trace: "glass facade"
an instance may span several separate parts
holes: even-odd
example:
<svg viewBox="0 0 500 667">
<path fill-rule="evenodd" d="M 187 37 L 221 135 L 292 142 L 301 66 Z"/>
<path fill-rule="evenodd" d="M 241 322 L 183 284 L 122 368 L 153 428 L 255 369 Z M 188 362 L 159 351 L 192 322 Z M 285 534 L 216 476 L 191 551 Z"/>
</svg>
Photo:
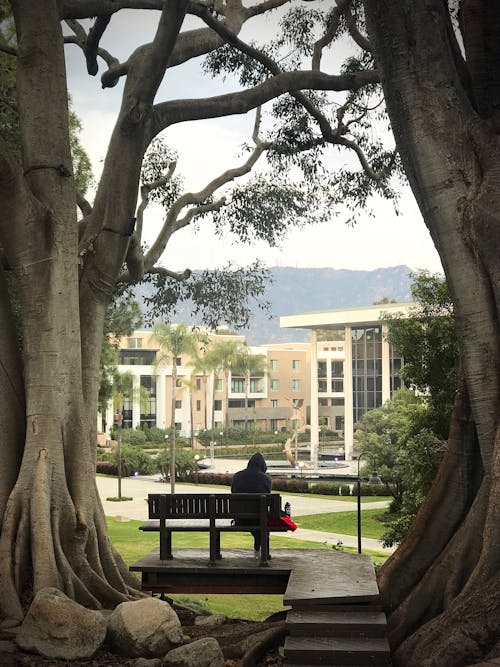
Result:
<svg viewBox="0 0 500 667">
<path fill-rule="evenodd" d="M 358 422 L 368 410 L 382 405 L 382 335 L 381 326 L 352 327 L 351 332 L 352 356 L 353 391 L 353 419 L 354 423 Z"/>
<path fill-rule="evenodd" d="M 141 404 L 140 421 L 141 426 L 146 425 L 152 427 L 156 426 L 156 416 L 157 412 L 156 399 L 156 379 L 149 375 L 141 375 L 140 378 L 141 396 L 140 403 Z M 148 397 L 147 399 L 143 398 L 142 394 L 144 394 L 147 393 Z"/>
</svg>

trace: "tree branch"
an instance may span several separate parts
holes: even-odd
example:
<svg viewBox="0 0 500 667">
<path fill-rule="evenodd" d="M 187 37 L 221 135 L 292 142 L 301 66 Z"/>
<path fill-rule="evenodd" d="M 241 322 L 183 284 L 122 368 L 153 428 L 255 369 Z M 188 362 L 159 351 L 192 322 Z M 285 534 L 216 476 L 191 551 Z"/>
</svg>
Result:
<svg viewBox="0 0 500 667">
<path fill-rule="evenodd" d="M 313 48 L 312 65 L 312 70 L 319 70 L 323 49 L 326 46 L 332 42 L 338 30 L 340 24 L 340 20 L 345 8 L 353 1 L 351 0 L 337 0 L 337 6 L 332 11 L 326 32 L 320 39 L 316 41 Z"/>
<path fill-rule="evenodd" d="M 136 224 L 135 235 L 140 244 L 142 238 L 143 222 L 144 212 L 149 202 L 149 196 L 152 191 L 166 184 L 172 177 L 175 171 L 177 164 L 176 160 L 169 164 L 168 172 L 165 175 L 150 183 L 141 185 L 141 201 L 138 207 L 136 216 L 137 220 Z"/>
<path fill-rule="evenodd" d="M 78 45 L 87 57 L 87 49 L 88 37 L 85 30 L 77 20 L 67 19 L 66 23 L 75 34 L 64 36 L 64 42 Z M 122 73 L 118 76 L 116 74 L 120 67 L 122 67 L 117 58 L 113 56 L 105 49 L 98 47 L 96 50 L 96 54 L 100 56 L 106 63 L 108 66 L 108 71 L 103 74 L 103 77 L 110 72 L 113 72 L 113 76 L 109 76 L 109 81 L 106 87 L 111 87 L 115 85 Z"/>
<path fill-rule="evenodd" d="M 203 189 L 196 193 L 186 193 L 177 199 L 167 213 L 164 224 L 157 238 L 146 255 L 145 261 L 147 267 L 155 265 L 163 252 L 169 239 L 175 231 L 187 225 L 195 215 L 223 206 L 224 200 L 214 203 L 201 206 L 193 210 L 193 215 L 189 211 L 183 220 L 177 220 L 182 208 L 192 204 L 201 204 L 218 189 L 238 177 L 250 172 L 256 162 L 269 145 L 260 141 L 244 164 L 225 171 L 208 183 Z"/>
<path fill-rule="evenodd" d="M 13 56 L 17 56 L 18 52 L 16 48 L 0 43 L 0 51 Z"/>
</svg>

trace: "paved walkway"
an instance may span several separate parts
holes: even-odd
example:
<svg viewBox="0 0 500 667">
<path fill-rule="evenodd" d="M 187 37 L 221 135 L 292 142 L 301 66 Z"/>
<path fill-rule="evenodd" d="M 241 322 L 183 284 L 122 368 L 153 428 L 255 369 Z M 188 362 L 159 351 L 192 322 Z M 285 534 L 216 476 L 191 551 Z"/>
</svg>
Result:
<svg viewBox="0 0 500 667">
<path fill-rule="evenodd" d="M 145 500 L 149 493 L 170 492 L 170 485 L 158 482 L 158 476 L 146 477 L 141 476 L 123 478 L 121 486 L 122 497 L 132 497 L 132 501 L 115 502 L 106 500 L 107 497 L 116 497 L 118 493 L 118 482 L 116 478 L 108 477 L 96 477 L 97 485 L 106 516 L 118 517 L 123 520 L 130 519 L 135 519 L 143 521 L 147 519 L 147 506 Z M 289 501 L 292 507 L 293 518 L 300 524 L 300 516 L 314 514 L 335 512 L 352 511 L 356 509 L 356 504 L 351 502 L 317 498 L 313 494 L 296 495 L 292 496 L 282 493 L 283 503 Z M 351 536 L 305 529 L 299 527 L 296 531 L 283 533 L 279 535 L 293 539 L 301 539 L 335 545 L 340 541 L 344 546 L 357 547 L 357 536 Z M 215 488 L 208 485 L 182 484 L 177 484 L 176 488 L 179 493 L 200 493 L 221 492 L 221 488 Z M 364 548 L 391 553 L 394 549 L 384 548 L 378 540 L 363 537 L 362 544 Z M 363 509 L 372 509 L 386 507 L 388 502 L 382 501 L 362 504 Z"/>
</svg>

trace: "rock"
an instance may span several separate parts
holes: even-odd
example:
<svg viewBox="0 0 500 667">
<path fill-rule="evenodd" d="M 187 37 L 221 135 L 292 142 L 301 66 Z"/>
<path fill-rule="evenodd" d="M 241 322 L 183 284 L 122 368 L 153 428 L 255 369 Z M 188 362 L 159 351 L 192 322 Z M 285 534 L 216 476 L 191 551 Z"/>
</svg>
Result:
<svg viewBox="0 0 500 667">
<path fill-rule="evenodd" d="M 87 609 L 72 600 L 56 588 L 45 588 L 38 592 L 32 603 L 17 635 L 16 642 L 22 649 L 40 654 L 49 658 L 59 658 L 67 660 L 74 660 L 91 658 L 103 643 L 106 633 L 106 626 L 98 612 Z"/>
<path fill-rule="evenodd" d="M 153 597 L 119 604 L 109 618 L 107 640 L 114 651 L 122 656 L 153 658 L 162 656 L 174 646 L 180 644 L 183 640 L 182 628 L 178 616 L 169 604 L 156 598 Z"/>
<path fill-rule="evenodd" d="M 168 652 L 163 659 L 163 663 L 164 667 L 224 667 L 225 662 L 222 650 L 219 644 L 215 638 L 207 637 L 209 638 L 203 638 L 176 648 Z"/>
<path fill-rule="evenodd" d="M 131 663 L 131 667 L 162 667 L 162 660 L 159 658 L 148 659 L 144 658 L 139 658 Z"/>
<path fill-rule="evenodd" d="M 215 614 L 207 616 L 197 616 L 194 620 L 194 625 L 197 626 L 206 626 L 204 627 L 216 626 L 224 624 L 228 621 L 227 616 L 220 614 Z"/>
</svg>

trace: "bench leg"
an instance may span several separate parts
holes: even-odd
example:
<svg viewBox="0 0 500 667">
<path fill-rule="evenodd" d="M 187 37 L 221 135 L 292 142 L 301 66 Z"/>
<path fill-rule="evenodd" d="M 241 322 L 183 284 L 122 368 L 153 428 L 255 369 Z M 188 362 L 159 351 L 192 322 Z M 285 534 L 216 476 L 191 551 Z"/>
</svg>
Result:
<svg viewBox="0 0 500 667">
<path fill-rule="evenodd" d="M 217 554 L 217 547 L 218 535 L 216 530 L 210 530 L 210 534 L 209 538 L 210 540 L 209 545 L 210 557 L 209 566 L 216 566 Z"/>
<path fill-rule="evenodd" d="M 169 531 L 165 533 L 164 539 L 160 539 L 160 560 L 169 560 L 173 559 L 172 550 L 172 533 Z"/>
<path fill-rule="evenodd" d="M 271 558 L 269 550 L 269 534 L 266 530 L 262 536 L 261 549 L 260 566 L 265 567 L 269 565 L 267 561 Z"/>
<path fill-rule="evenodd" d="M 221 539 L 221 535 L 219 531 L 218 531 L 216 535 L 216 558 L 217 560 L 221 560 L 222 558 L 220 545 Z"/>
</svg>

